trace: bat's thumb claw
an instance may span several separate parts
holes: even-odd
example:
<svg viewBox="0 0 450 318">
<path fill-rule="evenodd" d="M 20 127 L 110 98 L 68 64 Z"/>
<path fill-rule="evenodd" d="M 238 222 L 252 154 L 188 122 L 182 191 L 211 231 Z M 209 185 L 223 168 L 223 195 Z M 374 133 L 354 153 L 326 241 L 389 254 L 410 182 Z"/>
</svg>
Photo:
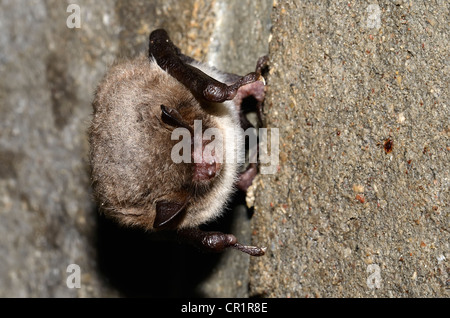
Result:
<svg viewBox="0 0 450 318">
<path fill-rule="evenodd" d="M 266 83 L 265 79 L 261 74 L 258 79 L 258 81 L 262 82 L 265 87 Z"/>
</svg>

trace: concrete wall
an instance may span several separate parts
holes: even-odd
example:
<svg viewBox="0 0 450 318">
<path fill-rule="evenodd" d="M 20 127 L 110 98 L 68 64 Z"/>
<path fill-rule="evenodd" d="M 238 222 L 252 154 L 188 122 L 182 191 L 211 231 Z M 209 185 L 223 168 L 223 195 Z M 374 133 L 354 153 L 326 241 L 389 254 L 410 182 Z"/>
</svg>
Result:
<svg viewBox="0 0 450 318">
<path fill-rule="evenodd" d="M 252 221 L 256 243 L 270 246 L 267 257 L 250 260 L 250 294 L 274 297 L 449 297 L 449 211 L 450 132 L 449 83 L 449 2 L 385 1 L 277 1 L 272 14 L 272 40 L 270 44 L 271 70 L 269 90 L 266 106 L 269 127 L 280 127 L 280 165 L 278 174 L 261 176 L 256 196 L 256 212 Z"/>
</svg>

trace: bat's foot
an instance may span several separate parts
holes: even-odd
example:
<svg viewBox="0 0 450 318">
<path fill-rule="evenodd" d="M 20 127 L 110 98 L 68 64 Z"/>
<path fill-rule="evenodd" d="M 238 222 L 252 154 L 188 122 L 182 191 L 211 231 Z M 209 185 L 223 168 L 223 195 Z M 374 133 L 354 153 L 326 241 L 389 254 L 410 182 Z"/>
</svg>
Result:
<svg viewBox="0 0 450 318">
<path fill-rule="evenodd" d="M 178 231 L 178 235 L 180 239 L 186 240 L 199 248 L 204 251 L 209 252 L 221 252 L 230 247 L 239 250 L 252 256 L 261 256 L 265 254 L 266 249 L 265 247 L 247 246 L 238 243 L 236 237 L 231 234 L 226 234 L 219 232 L 211 232 L 203 231 L 197 228 L 190 228 L 186 229 L 182 229 Z"/>
</svg>

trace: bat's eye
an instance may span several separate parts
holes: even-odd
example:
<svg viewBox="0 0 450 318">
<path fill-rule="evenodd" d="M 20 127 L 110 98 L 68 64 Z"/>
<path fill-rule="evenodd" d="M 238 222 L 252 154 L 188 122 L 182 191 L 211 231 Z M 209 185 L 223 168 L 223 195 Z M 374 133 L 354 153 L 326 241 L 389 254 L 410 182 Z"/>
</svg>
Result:
<svg viewBox="0 0 450 318">
<path fill-rule="evenodd" d="M 167 106 L 161 105 L 161 112 L 162 110 L 161 118 L 163 122 L 173 127 L 182 127 L 188 129 L 193 135 L 193 130 L 184 120 L 179 112 L 175 109 L 166 107 Z"/>
</svg>

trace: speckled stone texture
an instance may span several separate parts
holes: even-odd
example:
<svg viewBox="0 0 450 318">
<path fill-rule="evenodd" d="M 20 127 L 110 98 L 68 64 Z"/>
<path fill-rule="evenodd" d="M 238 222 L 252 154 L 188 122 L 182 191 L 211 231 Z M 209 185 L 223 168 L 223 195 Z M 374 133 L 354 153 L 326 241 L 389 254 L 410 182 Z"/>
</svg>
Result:
<svg viewBox="0 0 450 318">
<path fill-rule="evenodd" d="M 278 174 L 260 176 L 256 190 L 256 212 L 252 221 L 255 244 L 267 245 L 269 249 L 266 257 L 251 259 L 250 276 L 250 295 L 269 297 L 449 297 L 449 259 L 450 114 L 449 3 L 445 1 L 429 2 L 405 1 L 379 1 L 372 4 L 360 1 L 275 1 L 272 15 L 273 26 L 270 47 L 271 66 L 266 107 L 268 126 L 280 128 L 280 161 Z"/>
</svg>

